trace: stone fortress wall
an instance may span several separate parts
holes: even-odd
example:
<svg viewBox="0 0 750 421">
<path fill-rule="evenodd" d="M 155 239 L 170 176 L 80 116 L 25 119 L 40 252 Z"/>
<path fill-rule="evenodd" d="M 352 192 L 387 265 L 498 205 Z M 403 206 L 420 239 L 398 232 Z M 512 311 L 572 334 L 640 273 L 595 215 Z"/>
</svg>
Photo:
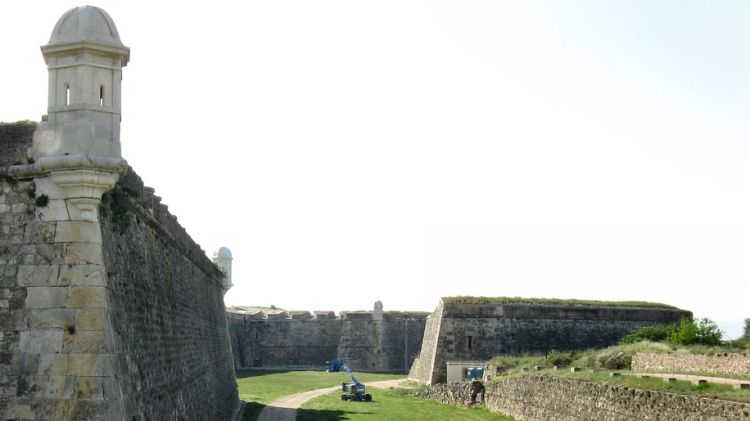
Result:
<svg viewBox="0 0 750 421">
<path fill-rule="evenodd" d="M 146 188 L 121 155 L 120 134 L 122 69 L 127 65 L 131 50 L 122 44 L 113 21 L 104 10 L 91 6 L 80 6 L 66 11 L 55 24 L 49 43 L 40 48 L 49 74 L 47 112 L 36 125 L 27 122 L 0 126 L 0 342 L 0 418 L 16 420 L 152 420 L 192 419 L 228 420 L 239 407 L 223 298 L 230 284 L 227 276 L 208 259 L 150 188 Z"/>
<path fill-rule="evenodd" d="M 0 167 L 0 380 L 0 418 L 5 419 L 185 419 L 228 419 L 238 403 L 223 303 L 224 277 L 148 187 L 130 170 L 103 199 L 96 218 L 82 221 L 70 210 L 66 193 L 46 174 L 13 177 L 8 175 L 34 171 L 33 164 Z M 27 162 L 25 150 L 32 144 L 31 136 L 25 136 L 25 149 L 17 137 L 10 142 L 0 136 L 3 164 Z M 42 194 L 48 198 L 47 205 L 36 204 Z M 8 142 L 18 152 L 8 153 Z"/>
<path fill-rule="evenodd" d="M 674 394 L 666 392 L 639 389 L 625 386 L 547 376 L 525 375 L 498 381 L 485 382 L 485 407 L 493 412 L 509 415 L 521 420 L 538 421 L 601 420 L 750 420 L 750 404 L 707 397 Z M 469 406 L 471 401 L 468 383 L 436 384 L 420 394 L 421 398 L 430 398 L 446 404 Z"/>
<path fill-rule="evenodd" d="M 518 355 L 524 353 L 545 353 L 551 350 L 567 350 L 604 347 L 615 343 L 623 336 L 641 327 L 662 323 L 676 323 L 684 316 L 691 316 L 690 312 L 668 307 L 633 307 L 613 305 L 583 305 L 523 302 L 492 303 L 466 303 L 449 298 L 443 298 L 434 313 L 430 316 L 419 360 L 412 368 L 409 378 L 430 384 L 446 382 L 446 362 L 451 361 L 484 361 L 500 355 Z"/>
<path fill-rule="evenodd" d="M 675 353 L 636 353 L 632 359 L 631 369 L 636 372 L 684 373 L 693 373 L 740 376 L 750 376 L 750 355 L 746 353 L 724 353 L 707 355 Z"/>
<path fill-rule="evenodd" d="M 317 311 L 312 313 L 304 311 L 260 311 L 249 314 L 236 308 L 228 308 L 227 314 L 236 368 L 249 367 L 260 364 L 265 367 L 300 367 L 323 368 L 326 362 L 341 357 L 356 371 L 406 372 L 413 362 L 421 346 L 426 314 L 399 312 L 385 312 L 379 314 L 372 312 L 342 312 L 337 318 L 332 311 Z"/>
</svg>

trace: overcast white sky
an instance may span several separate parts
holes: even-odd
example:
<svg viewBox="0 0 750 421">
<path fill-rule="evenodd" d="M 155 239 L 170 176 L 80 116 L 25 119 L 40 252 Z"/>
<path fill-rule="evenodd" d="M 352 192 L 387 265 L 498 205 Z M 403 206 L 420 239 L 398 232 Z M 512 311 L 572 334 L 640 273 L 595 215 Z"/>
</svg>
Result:
<svg viewBox="0 0 750 421">
<path fill-rule="evenodd" d="M 223 244 L 234 252 L 234 287 L 226 296 L 227 304 L 273 305 L 289 309 L 367 310 L 380 298 L 387 310 L 432 310 L 442 295 L 490 295 L 660 301 L 718 320 L 731 336 L 738 336 L 750 293 L 750 202 L 750 4 L 745 1 L 308 1 L 216 1 L 208 2 L 97 2 L 113 17 L 125 45 L 131 47 L 131 60 L 124 72 L 122 144 L 125 157 L 209 254 Z M 46 69 L 38 46 L 46 43 L 56 20 L 75 3 L 30 0 L 4 3 L 0 8 L 0 121 L 37 120 L 46 112 Z"/>
</svg>

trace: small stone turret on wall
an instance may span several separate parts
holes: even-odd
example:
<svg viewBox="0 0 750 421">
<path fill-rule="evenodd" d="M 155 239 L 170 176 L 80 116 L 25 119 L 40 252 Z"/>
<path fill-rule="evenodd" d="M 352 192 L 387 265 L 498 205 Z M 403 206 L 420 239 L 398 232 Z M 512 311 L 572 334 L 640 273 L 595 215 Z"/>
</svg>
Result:
<svg viewBox="0 0 750 421">
<path fill-rule="evenodd" d="M 222 247 L 215 252 L 212 259 L 213 261 L 225 275 L 224 281 L 224 285 L 225 293 L 233 286 L 232 281 L 232 260 L 233 260 L 231 252 L 227 247 Z"/>
<path fill-rule="evenodd" d="M 383 319 L 383 305 L 381 301 L 377 300 L 374 305 L 374 307 L 372 319 L 375 321 L 382 321 Z"/>
</svg>

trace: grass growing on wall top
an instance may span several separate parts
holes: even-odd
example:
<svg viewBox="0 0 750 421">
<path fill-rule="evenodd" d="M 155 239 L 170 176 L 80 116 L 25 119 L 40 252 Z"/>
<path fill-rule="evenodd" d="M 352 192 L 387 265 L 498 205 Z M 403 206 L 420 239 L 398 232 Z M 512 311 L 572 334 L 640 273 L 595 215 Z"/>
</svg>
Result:
<svg viewBox="0 0 750 421">
<path fill-rule="evenodd" d="M 676 307 L 660 303 L 637 301 L 609 301 L 591 300 L 569 299 L 545 298 L 505 297 L 487 297 L 465 296 L 442 297 L 443 302 L 449 304 L 522 304 L 545 305 L 583 306 L 594 307 L 615 307 L 648 308 L 677 309 Z"/>
</svg>

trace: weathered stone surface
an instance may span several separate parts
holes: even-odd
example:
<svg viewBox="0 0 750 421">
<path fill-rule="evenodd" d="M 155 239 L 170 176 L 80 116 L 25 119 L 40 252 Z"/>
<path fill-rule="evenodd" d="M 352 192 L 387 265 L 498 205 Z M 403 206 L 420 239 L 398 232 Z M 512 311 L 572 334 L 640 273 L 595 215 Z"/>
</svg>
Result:
<svg viewBox="0 0 750 421">
<path fill-rule="evenodd" d="M 111 342 L 104 331 L 76 331 L 72 333 L 65 331 L 63 339 L 63 352 L 71 354 L 83 354 L 110 353 L 114 350 Z"/>
<path fill-rule="evenodd" d="M 96 243 L 70 243 L 65 245 L 65 254 L 62 261 L 67 264 L 90 264 L 103 265 L 102 249 L 101 245 Z"/>
<path fill-rule="evenodd" d="M 103 378 L 95 377 L 78 377 L 76 380 L 76 398 L 81 399 L 103 400 Z"/>
<path fill-rule="evenodd" d="M 77 331 L 96 330 L 104 330 L 107 324 L 108 312 L 106 309 L 88 309 L 80 308 L 75 310 L 75 326 Z"/>
<path fill-rule="evenodd" d="M 35 214 L 38 220 L 46 222 L 49 221 L 66 221 L 70 219 L 67 207 L 65 200 L 60 199 L 56 200 L 49 200 L 47 206 L 43 207 L 37 207 L 35 210 Z"/>
<path fill-rule="evenodd" d="M 73 398 L 75 388 L 76 380 L 74 377 L 67 377 L 63 375 L 61 376 L 40 376 L 37 385 L 37 397 L 45 399 L 69 399 Z"/>
<path fill-rule="evenodd" d="M 37 331 L 22 331 L 20 334 L 20 351 L 31 354 L 39 354 L 56 353 L 62 351 L 63 335 L 63 330 L 39 330 Z"/>
<path fill-rule="evenodd" d="M 25 307 L 30 309 L 39 308 L 58 308 L 65 307 L 65 304 L 68 298 L 68 288 L 64 287 L 28 287 L 25 302 Z"/>
<path fill-rule="evenodd" d="M 19 265 L 17 273 L 17 281 L 19 286 L 58 286 L 59 265 L 52 265 L 46 264 L 44 265 Z"/>
<path fill-rule="evenodd" d="M 61 221 L 56 224 L 56 232 L 54 237 L 56 242 L 78 242 L 100 244 L 101 242 L 101 234 L 99 224 L 95 222 L 81 221 Z"/>
<path fill-rule="evenodd" d="M 32 410 L 31 405 L 25 404 L 18 404 L 8 408 L 6 417 L 9 419 L 18 420 L 36 420 L 35 412 Z"/>
<path fill-rule="evenodd" d="M 81 264 L 71 265 L 61 265 L 58 282 L 61 285 L 86 286 L 105 286 L 106 284 L 105 280 L 104 267 L 99 265 Z"/>
<path fill-rule="evenodd" d="M 50 177 L 40 177 L 35 179 L 36 191 L 38 195 L 44 194 L 49 198 L 51 202 L 58 200 L 64 203 L 64 200 L 67 196 L 62 188 L 55 183 Z M 64 220 L 68 219 L 67 216 L 67 210 L 65 213 L 66 218 L 57 220 Z"/>
<path fill-rule="evenodd" d="M 98 377 L 105 376 L 109 376 L 113 374 L 112 356 L 109 354 L 69 354 L 68 367 L 67 371 L 69 376 L 93 376 Z"/>
<path fill-rule="evenodd" d="M 64 376 L 67 374 L 68 356 L 67 354 L 42 354 L 39 356 L 38 375 L 41 376 Z"/>
<path fill-rule="evenodd" d="M 27 323 L 29 329 L 66 329 L 75 325 L 75 310 L 71 309 L 31 309 L 27 311 Z"/>
<path fill-rule="evenodd" d="M 106 288 L 95 286 L 85 286 L 81 287 L 70 287 L 67 302 L 67 307 L 72 308 L 95 308 L 104 309 L 108 307 L 107 300 L 107 293 Z"/>
</svg>

